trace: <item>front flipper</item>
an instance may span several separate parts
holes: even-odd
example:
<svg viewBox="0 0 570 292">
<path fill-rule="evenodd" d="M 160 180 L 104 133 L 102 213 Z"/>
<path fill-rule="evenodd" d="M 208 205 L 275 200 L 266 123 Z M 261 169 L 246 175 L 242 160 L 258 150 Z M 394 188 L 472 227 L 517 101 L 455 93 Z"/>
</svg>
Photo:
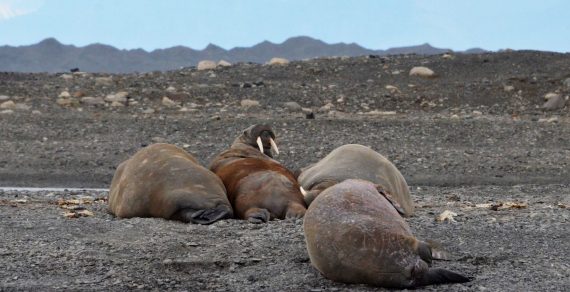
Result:
<svg viewBox="0 0 570 292">
<path fill-rule="evenodd" d="M 289 204 L 286 211 L 285 218 L 289 218 L 298 219 L 304 217 L 306 211 L 306 207 L 301 204 L 294 202 L 293 203 L 289 203 Z"/>
<path fill-rule="evenodd" d="M 377 191 L 387 199 L 393 206 L 399 214 L 403 216 L 405 215 L 405 211 L 401 206 L 391 195 L 387 190 L 385 190 L 383 186 L 378 184 L 376 187 Z"/>
<path fill-rule="evenodd" d="M 270 213 L 267 209 L 257 208 L 249 208 L 245 213 L 244 219 L 246 219 L 250 222 L 256 224 L 268 222 L 271 218 L 271 214 Z"/>
<path fill-rule="evenodd" d="M 185 208 L 180 210 L 173 215 L 170 219 L 178 220 L 182 221 L 186 223 L 193 223 L 206 225 L 211 224 L 219 220 L 224 219 L 228 219 L 233 217 L 233 212 L 228 206 L 222 205 L 217 206 L 217 207 L 209 209 L 196 210 L 191 208 Z"/>
<path fill-rule="evenodd" d="M 437 260 L 444 260 L 446 261 L 451 260 L 451 256 L 449 252 L 448 252 L 443 248 L 442 244 L 434 240 L 429 240 L 429 239 L 425 242 L 430 246 L 431 250 L 431 255 L 432 259 Z"/>
<path fill-rule="evenodd" d="M 419 276 L 415 281 L 414 286 L 422 286 L 438 284 L 453 283 L 462 283 L 471 281 L 473 279 L 470 277 L 468 277 L 461 274 L 444 269 L 440 268 L 429 268 L 426 272 Z"/>
</svg>

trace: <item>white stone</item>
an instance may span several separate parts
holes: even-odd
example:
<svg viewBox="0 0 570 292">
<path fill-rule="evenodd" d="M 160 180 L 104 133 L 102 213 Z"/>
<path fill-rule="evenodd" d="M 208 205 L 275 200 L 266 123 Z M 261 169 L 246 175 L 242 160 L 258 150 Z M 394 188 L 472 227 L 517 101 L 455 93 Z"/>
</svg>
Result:
<svg viewBox="0 0 570 292">
<path fill-rule="evenodd" d="M 23 110 L 25 111 L 30 109 L 31 107 L 29 105 L 22 103 L 17 103 L 16 105 L 15 103 L 15 108 L 13 109 L 19 110 Z"/>
<path fill-rule="evenodd" d="M 428 68 L 423 66 L 417 66 L 419 67 L 414 67 L 410 70 L 409 75 L 412 76 L 417 76 L 426 78 L 435 76 L 435 72 Z"/>
<path fill-rule="evenodd" d="M 216 64 L 214 61 L 208 60 L 203 60 L 199 62 L 197 66 L 197 70 L 208 70 L 215 69 L 217 65 Z"/>
<path fill-rule="evenodd" d="M 124 92 L 120 92 L 115 94 L 110 94 L 106 96 L 104 100 L 108 102 L 115 102 L 126 103 L 127 101 L 128 92 L 125 96 Z"/>
<path fill-rule="evenodd" d="M 62 74 L 60 77 L 65 80 L 69 80 L 73 79 L 73 75 L 69 74 Z"/>
<path fill-rule="evenodd" d="M 58 97 L 63 98 L 67 98 L 71 97 L 70 93 L 68 91 L 64 91 L 60 93 Z"/>
<path fill-rule="evenodd" d="M 511 85 L 506 85 L 503 87 L 504 91 L 509 92 L 511 92 L 515 90 L 515 87 Z"/>
<path fill-rule="evenodd" d="M 87 104 L 90 105 L 104 105 L 105 103 L 104 99 L 101 97 L 93 97 L 88 96 L 81 98 L 81 103 Z"/>
<path fill-rule="evenodd" d="M 289 64 L 289 60 L 288 60 L 284 58 L 275 57 L 271 59 L 270 59 L 268 63 L 266 64 L 271 65 L 285 65 Z"/>
<path fill-rule="evenodd" d="M 165 96 L 162 99 L 162 105 L 169 108 L 175 107 L 179 106 L 177 105 L 179 104 L 169 98 Z"/>
<path fill-rule="evenodd" d="M 286 102 L 284 105 L 287 110 L 291 112 L 298 112 L 302 111 L 302 107 L 296 102 L 292 101 L 290 102 Z"/>
<path fill-rule="evenodd" d="M 125 105 L 124 103 L 116 101 L 113 101 L 110 106 L 113 107 L 124 107 Z"/>
<path fill-rule="evenodd" d="M 240 102 L 241 107 L 249 108 L 252 107 L 259 107 L 260 105 L 259 101 L 255 100 L 245 99 Z"/>
<path fill-rule="evenodd" d="M 9 100 L 10 101 L 6 101 L 0 104 L 0 109 L 14 109 L 16 108 L 16 104 L 13 101 Z"/>
<path fill-rule="evenodd" d="M 449 53 L 446 53 L 442 55 L 442 58 L 445 59 L 453 59 L 454 57 L 453 55 Z"/>
<path fill-rule="evenodd" d="M 482 116 L 483 114 L 481 111 L 475 110 L 471 113 L 475 116 Z"/>
<path fill-rule="evenodd" d="M 150 114 L 155 113 L 155 110 L 153 108 L 150 108 L 142 110 L 142 113 L 146 114 Z"/>
<path fill-rule="evenodd" d="M 96 85 L 107 86 L 111 86 L 113 84 L 113 80 L 112 77 L 96 77 L 95 79 L 95 83 Z"/>
<path fill-rule="evenodd" d="M 559 94 L 551 92 L 550 92 L 546 94 L 545 93 L 544 99 L 547 100 L 551 99 L 552 98 L 556 98 L 560 96 Z"/>
<path fill-rule="evenodd" d="M 58 98 L 56 101 L 57 104 L 61 106 L 68 106 L 75 105 L 79 102 L 73 98 Z"/>
<path fill-rule="evenodd" d="M 166 91 L 171 93 L 175 93 L 177 90 L 175 87 L 171 86 L 169 86 L 166 90 Z"/>
<path fill-rule="evenodd" d="M 384 116 L 389 115 L 394 115 L 398 114 L 394 111 L 384 111 L 375 110 L 368 112 L 365 114 L 370 115 Z"/>
<path fill-rule="evenodd" d="M 387 85 L 384 87 L 392 93 L 400 93 L 400 91 L 398 87 L 391 85 Z"/>
<path fill-rule="evenodd" d="M 10 109 L 8 109 L 0 111 L 0 114 L 12 114 L 14 111 Z"/>
<path fill-rule="evenodd" d="M 10 97 L 5 95 L 0 95 L 0 101 L 5 101 L 9 99 L 10 99 Z"/>
<path fill-rule="evenodd" d="M 33 109 L 32 114 L 37 115 L 41 115 L 41 112 L 38 110 L 34 110 Z"/>
</svg>

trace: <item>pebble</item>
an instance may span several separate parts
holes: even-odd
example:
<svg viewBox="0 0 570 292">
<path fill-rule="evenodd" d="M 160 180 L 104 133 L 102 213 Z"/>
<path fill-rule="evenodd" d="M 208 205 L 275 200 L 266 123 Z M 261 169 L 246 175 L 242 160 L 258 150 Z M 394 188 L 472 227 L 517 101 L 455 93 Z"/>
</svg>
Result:
<svg viewBox="0 0 570 292">
<path fill-rule="evenodd" d="M 165 96 L 162 99 L 162 105 L 169 108 L 177 107 L 178 105 L 179 104 L 169 98 Z"/>
<path fill-rule="evenodd" d="M 328 103 L 324 105 L 318 109 L 318 112 L 323 113 L 329 112 L 333 107 L 334 109 L 334 105 L 332 103 Z"/>
<path fill-rule="evenodd" d="M 511 85 L 505 85 L 503 88 L 505 92 L 511 92 L 515 90 L 515 87 Z"/>
<path fill-rule="evenodd" d="M 444 53 L 442 56 L 443 59 L 449 59 L 447 60 L 451 59 L 454 59 L 454 56 L 452 54 L 448 53 Z"/>
<path fill-rule="evenodd" d="M 91 105 L 104 105 L 105 103 L 104 99 L 101 97 L 93 97 L 88 96 L 81 98 L 80 102 L 86 104 Z"/>
<path fill-rule="evenodd" d="M 67 98 L 71 97 L 70 93 L 68 91 L 64 91 L 60 93 L 58 97 L 63 98 Z"/>
<path fill-rule="evenodd" d="M 12 114 L 14 111 L 10 109 L 8 109 L 0 111 L 0 114 Z"/>
<path fill-rule="evenodd" d="M 96 77 L 95 80 L 95 84 L 101 86 L 111 86 L 113 84 L 113 80 L 112 77 Z"/>
<path fill-rule="evenodd" d="M 216 64 L 214 61 L 208 60 L 203 60 L 199 62 L 197 66 L 197 70 L 208 70 L 215 69 L 217 65 Z"/>
<path fill-rule="evenodd" d="M 426 78 L 433 77 L 435 76 L 435 72 L 430 69 L 426 67 L 420 66 L 416 67 L 414 67 L 410 70 L 409 75 L 410 76 L 417 76 Z"/>
<path fill-rule="evenodd" d="M 400 93 L 400 91 L 398 87 L 391 85 L 387 85 L 384 87 L 392 93 Z"/>
<path fill-rule="evenodd" d="M 126 104 L 117 101 L 113 101 L 110 106 L 113 107 L 124 107 L 125 105 Z"/>
<path fill-rule="evenodd" d="M 142 113 L 145 114 L 150 114 L 155 113 L 155 110 L 151 108 L 146 109 L 142 110 Z"/>
<path fill-rule="evenodd" d="M 69 74 L 62 74 L 60 77 L 65 80 L 69 80 L 73 79 L 73 75 Z"/>
<path fill-rule="evenodd" d="M 475 110 L 471 113 L 475 116 L 482 116 L 483 114 L 481 111 Z"/>
<path fill-rule="evenodd" d="M 296 102 L 292 101 L 290 102 L 286 102 L 284 105 L 287 110 L 291 112 L 298 112 L 302 111 L 302 107 Z"/>
<path fill-rule="evenodd" d="M 128 94 L 127 92 L 119 92 L 115 94 L 110 94 L 106 96 L 104 100 L 108 102 L 115 102 L 126 103 Z"/>
<path fill-rule="evenodd" d="M 13 101 L 9 100 L 10 101 L 6 101 L 0 104 L 0 109 L 14 109 L 16 108 L 16 104 Z"/>
<path fill-rule="evenodd" d="M 57 104 L 61 106 L 68 106 L 77 105 L 78 103 L 78 101 L 76 99 L 72 98 L 58 98 L 56 101 Z"/>
<path fill-rule="evenodd" d="M 566 104 L 566 100 L 559 94 L 551 93 L 549 93 L 545 95 L 546 102 L 543 104 L 542 109 L 547 111 L 551 111 L 559 109 L 564 108 Z"/>
<path fill-rule="evenodd" d="M 0 101 L 5 101 L 10 99 L 10 97 L 5 95 L 0 95 Z"/>
<path fill-rule="evenodd" d="M 267 64 L 270 65 L 285 65 L 289 64 L 289 60 L 288 60 L 284 58 L 275 57 L 271 59 L 270 59 Z"/>
<path fill-rule="evenodd" d="M 240 102 L 241 107 L 247 108 L 254 107 L 259 107 L 260 105 L 259 101 L 255 100 L 245 99 Z"/>
</svg>

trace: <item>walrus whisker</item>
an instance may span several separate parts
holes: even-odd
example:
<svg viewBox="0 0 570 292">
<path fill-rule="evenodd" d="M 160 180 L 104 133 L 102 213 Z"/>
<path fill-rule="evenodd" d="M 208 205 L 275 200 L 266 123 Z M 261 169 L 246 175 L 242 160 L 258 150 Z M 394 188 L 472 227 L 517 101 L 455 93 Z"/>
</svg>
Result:
<svg viewBox="0 0 570 292">
<path fill-rule="evenodd" d="M 272 138 L 270 138 L 270 142 L 272 150 L 273 150 L 278 156 L 279 152 L 278 148 L 275 142 Z"/>
<path fill-rule="evenodd" d="M 303 189 L 302 185 L 300 188 L 300 190 L 303 196 L 306 196 L 307 195 L 307 191 Z"/>
<path fill-rule="evenodd" d="M 259 135 L 256 141 L 258 146 L 261 153 L 264 153 L 263 149 L 263 145 L 261 139 L 261 138 Z"/>
</svg>

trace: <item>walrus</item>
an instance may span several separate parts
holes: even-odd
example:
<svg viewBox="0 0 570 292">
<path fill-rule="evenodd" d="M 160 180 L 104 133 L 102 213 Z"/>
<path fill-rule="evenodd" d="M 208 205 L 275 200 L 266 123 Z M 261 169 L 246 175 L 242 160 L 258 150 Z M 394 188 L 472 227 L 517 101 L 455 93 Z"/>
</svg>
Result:
<svg viewBox="0 0 570 292">
<path fill-rule="evenodd" d="M 364 180 L 348 179 L 324 190 L 310 205 L 305 215 L 303 226 L 307 248 L 311 263 L 328 279 L 340 282 L 365 284 L 390 288 L 410 288 L 433 284 L 470 282 L 466 276 L 440 268 L 429 268 L 432 260 L 430 244 L 414 238 L 408 225 L 399 213 L 404 212 L 401 206 L 379 185 Z"/>
<path fill-rule="evenodd" d="M 289 218 L 302 218 L 306 210 L 304 199 L 294 175 L 288 169 L 272 158 L 272 151 L 278 154 L 278 149 L 274 140 L 276 136 L 269 125 L 253 125 L 243 131 L 241 135 L 236 138 L 229 149 L 221 153 L 213 159 L 209 168 L 221 178 L 227 190 L 228 199 L 233 207 L 237 218 L 244 219 L 254 223 L 262 223 L 276 218 L 280 219 Z"/>
<path fill-rule="evenodd" d="M 301 170 L 298 176 L 298 182 L 302 186 L 307 206 L 318 196 L 320 192 L 333 185 L 348 179 L 363 179 L 377 184 L 381 184 L 404 210 L 403 215 L 407 217 L 413 214 L 414 208 L 408 185 L 399 170 L 385 157 L 371 149 L 365 146 L 357 144 L 346 144 L 335 149 L 320 161 Z"/>
<path fill-rule="evenodd" d="M 227 198 L 225 188 L 221 180 L 212 172 L 199 164 L 197 160 L 186 151 L 171 144 L 157 143 L 141 149 L 130 158 L 119 165 L 113 177 L 109 193 L 109 212 L 120 218 L 141 217 L 157 217 L 182 221 L 188 223 L 210 224 L 218 220 L 233 217 L 233 211 Z"/>
</svg>

